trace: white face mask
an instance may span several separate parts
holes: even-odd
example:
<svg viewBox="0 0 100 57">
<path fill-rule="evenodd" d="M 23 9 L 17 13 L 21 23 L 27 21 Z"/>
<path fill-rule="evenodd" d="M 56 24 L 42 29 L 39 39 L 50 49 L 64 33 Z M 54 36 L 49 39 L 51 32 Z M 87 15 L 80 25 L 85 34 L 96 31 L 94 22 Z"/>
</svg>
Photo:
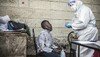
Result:
<svg viewBox="0 0 100 57">
<path fill-rule="evenodd" d="M 83 4 L 81 1 L 76 1 L 78 2 L 74 3 L 73 4 L 71 7 L 71 8 L 73 11 L 77 11 L 79 7 Z"/>
<path fill-rule="evenodd" d="M 77 9 L 77 7 L 76 2 L 75 4 L 71 6 L 71 9 L 74 11 L 78 10 Z"/>
</svg>

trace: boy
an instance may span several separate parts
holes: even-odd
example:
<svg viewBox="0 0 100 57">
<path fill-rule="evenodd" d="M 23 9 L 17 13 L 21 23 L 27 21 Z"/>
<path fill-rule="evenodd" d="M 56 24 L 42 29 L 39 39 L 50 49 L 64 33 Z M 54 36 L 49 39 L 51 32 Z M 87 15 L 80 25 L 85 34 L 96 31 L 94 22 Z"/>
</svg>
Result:
<svg viewBox="0 0 100 57">
<path fill-rule="evenodd" d="M 37 40 L 38 52 L 43 52 L 43 55 L 46 57 L 60 57 L 57 53 L 52 50 L 56 48 L 58 48 L 54 45 L 52 36 L 50 32 L 52 31 L 52 25 L 48 22 L 50 21 L 44 20 L 43 22 L 42 20 L 41 26 L 43 29 L 43 30 L 40 34 Z"/>
</svg>

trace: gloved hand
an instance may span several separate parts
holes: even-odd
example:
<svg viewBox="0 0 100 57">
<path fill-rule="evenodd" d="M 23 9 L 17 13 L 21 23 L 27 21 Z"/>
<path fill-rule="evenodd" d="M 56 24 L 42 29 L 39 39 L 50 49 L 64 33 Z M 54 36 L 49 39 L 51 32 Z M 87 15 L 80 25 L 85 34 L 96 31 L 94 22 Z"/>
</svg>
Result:
<svg viewBox="0 0 100 57">
<path fill-rule="evenodd" d="M 65 27 L 70 28 L 72 28 L 72 23 L 71 22 L 67 22 L 65 25 Z"/>
</svg>

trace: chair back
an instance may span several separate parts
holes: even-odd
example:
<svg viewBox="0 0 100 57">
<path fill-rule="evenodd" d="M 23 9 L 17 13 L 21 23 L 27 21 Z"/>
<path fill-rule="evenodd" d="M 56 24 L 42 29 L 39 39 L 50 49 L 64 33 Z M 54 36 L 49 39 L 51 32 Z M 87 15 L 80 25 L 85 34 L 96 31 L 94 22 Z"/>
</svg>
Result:
<svg viewBox="0 0 100 57">
<path fill-rule="evenodd" d="M 68 35 L 67 39 L 70 46 L 71 48 L 72 46 L 71 42 L 77 40 L 78 39 L 75 33 L 73 32 L 75 31 L 71 31 Z"/>
<path fill-rule="evenodd" d="M 37 48 L 36 39 L 34 29 L 32 29 L 33 33 L 33 38 L 35 50 L 35 51 L 37 55 Z"/>
<path fill-rule="evenodd" d="M 69 45 L 70 52 L 70 56 L 69 57 L 75 57 L 76 56 L 75 53 L 76 55 L 75 49 L 76 51 L 76 45 L 71 43 L 73 41 L 74 41 L 78 39 L 75 33 L 73 32 L 75 31 L 71 31 L 68 35 L 68 38 L 67 38 Z M 72 55 L 73 55 L 74 56 L 72 56 Z"/>
</svg>

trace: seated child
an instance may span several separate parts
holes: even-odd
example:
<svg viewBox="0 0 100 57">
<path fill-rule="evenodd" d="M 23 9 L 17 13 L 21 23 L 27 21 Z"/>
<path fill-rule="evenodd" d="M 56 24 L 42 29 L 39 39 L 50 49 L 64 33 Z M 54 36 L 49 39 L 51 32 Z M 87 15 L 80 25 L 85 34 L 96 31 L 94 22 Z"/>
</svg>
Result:
<svg viewBox="0 0 100 57">
<path fill-rule="evenodd" d="M 61 57 L 57 54 L 59 53 L 57 53 L 52 50 L 58 47 L 54 45 L 52 36 L 50 32 L 52 31 L 52 25 L 48 22 L 50 21 L 45 20 L 43 22 L 42 20 L 41 26 L 43 29 L 43 30 L 40 34 L 37 40 L 38 52 L 43 52 L 44 56 L 47 57 Z"/>
</svg>

